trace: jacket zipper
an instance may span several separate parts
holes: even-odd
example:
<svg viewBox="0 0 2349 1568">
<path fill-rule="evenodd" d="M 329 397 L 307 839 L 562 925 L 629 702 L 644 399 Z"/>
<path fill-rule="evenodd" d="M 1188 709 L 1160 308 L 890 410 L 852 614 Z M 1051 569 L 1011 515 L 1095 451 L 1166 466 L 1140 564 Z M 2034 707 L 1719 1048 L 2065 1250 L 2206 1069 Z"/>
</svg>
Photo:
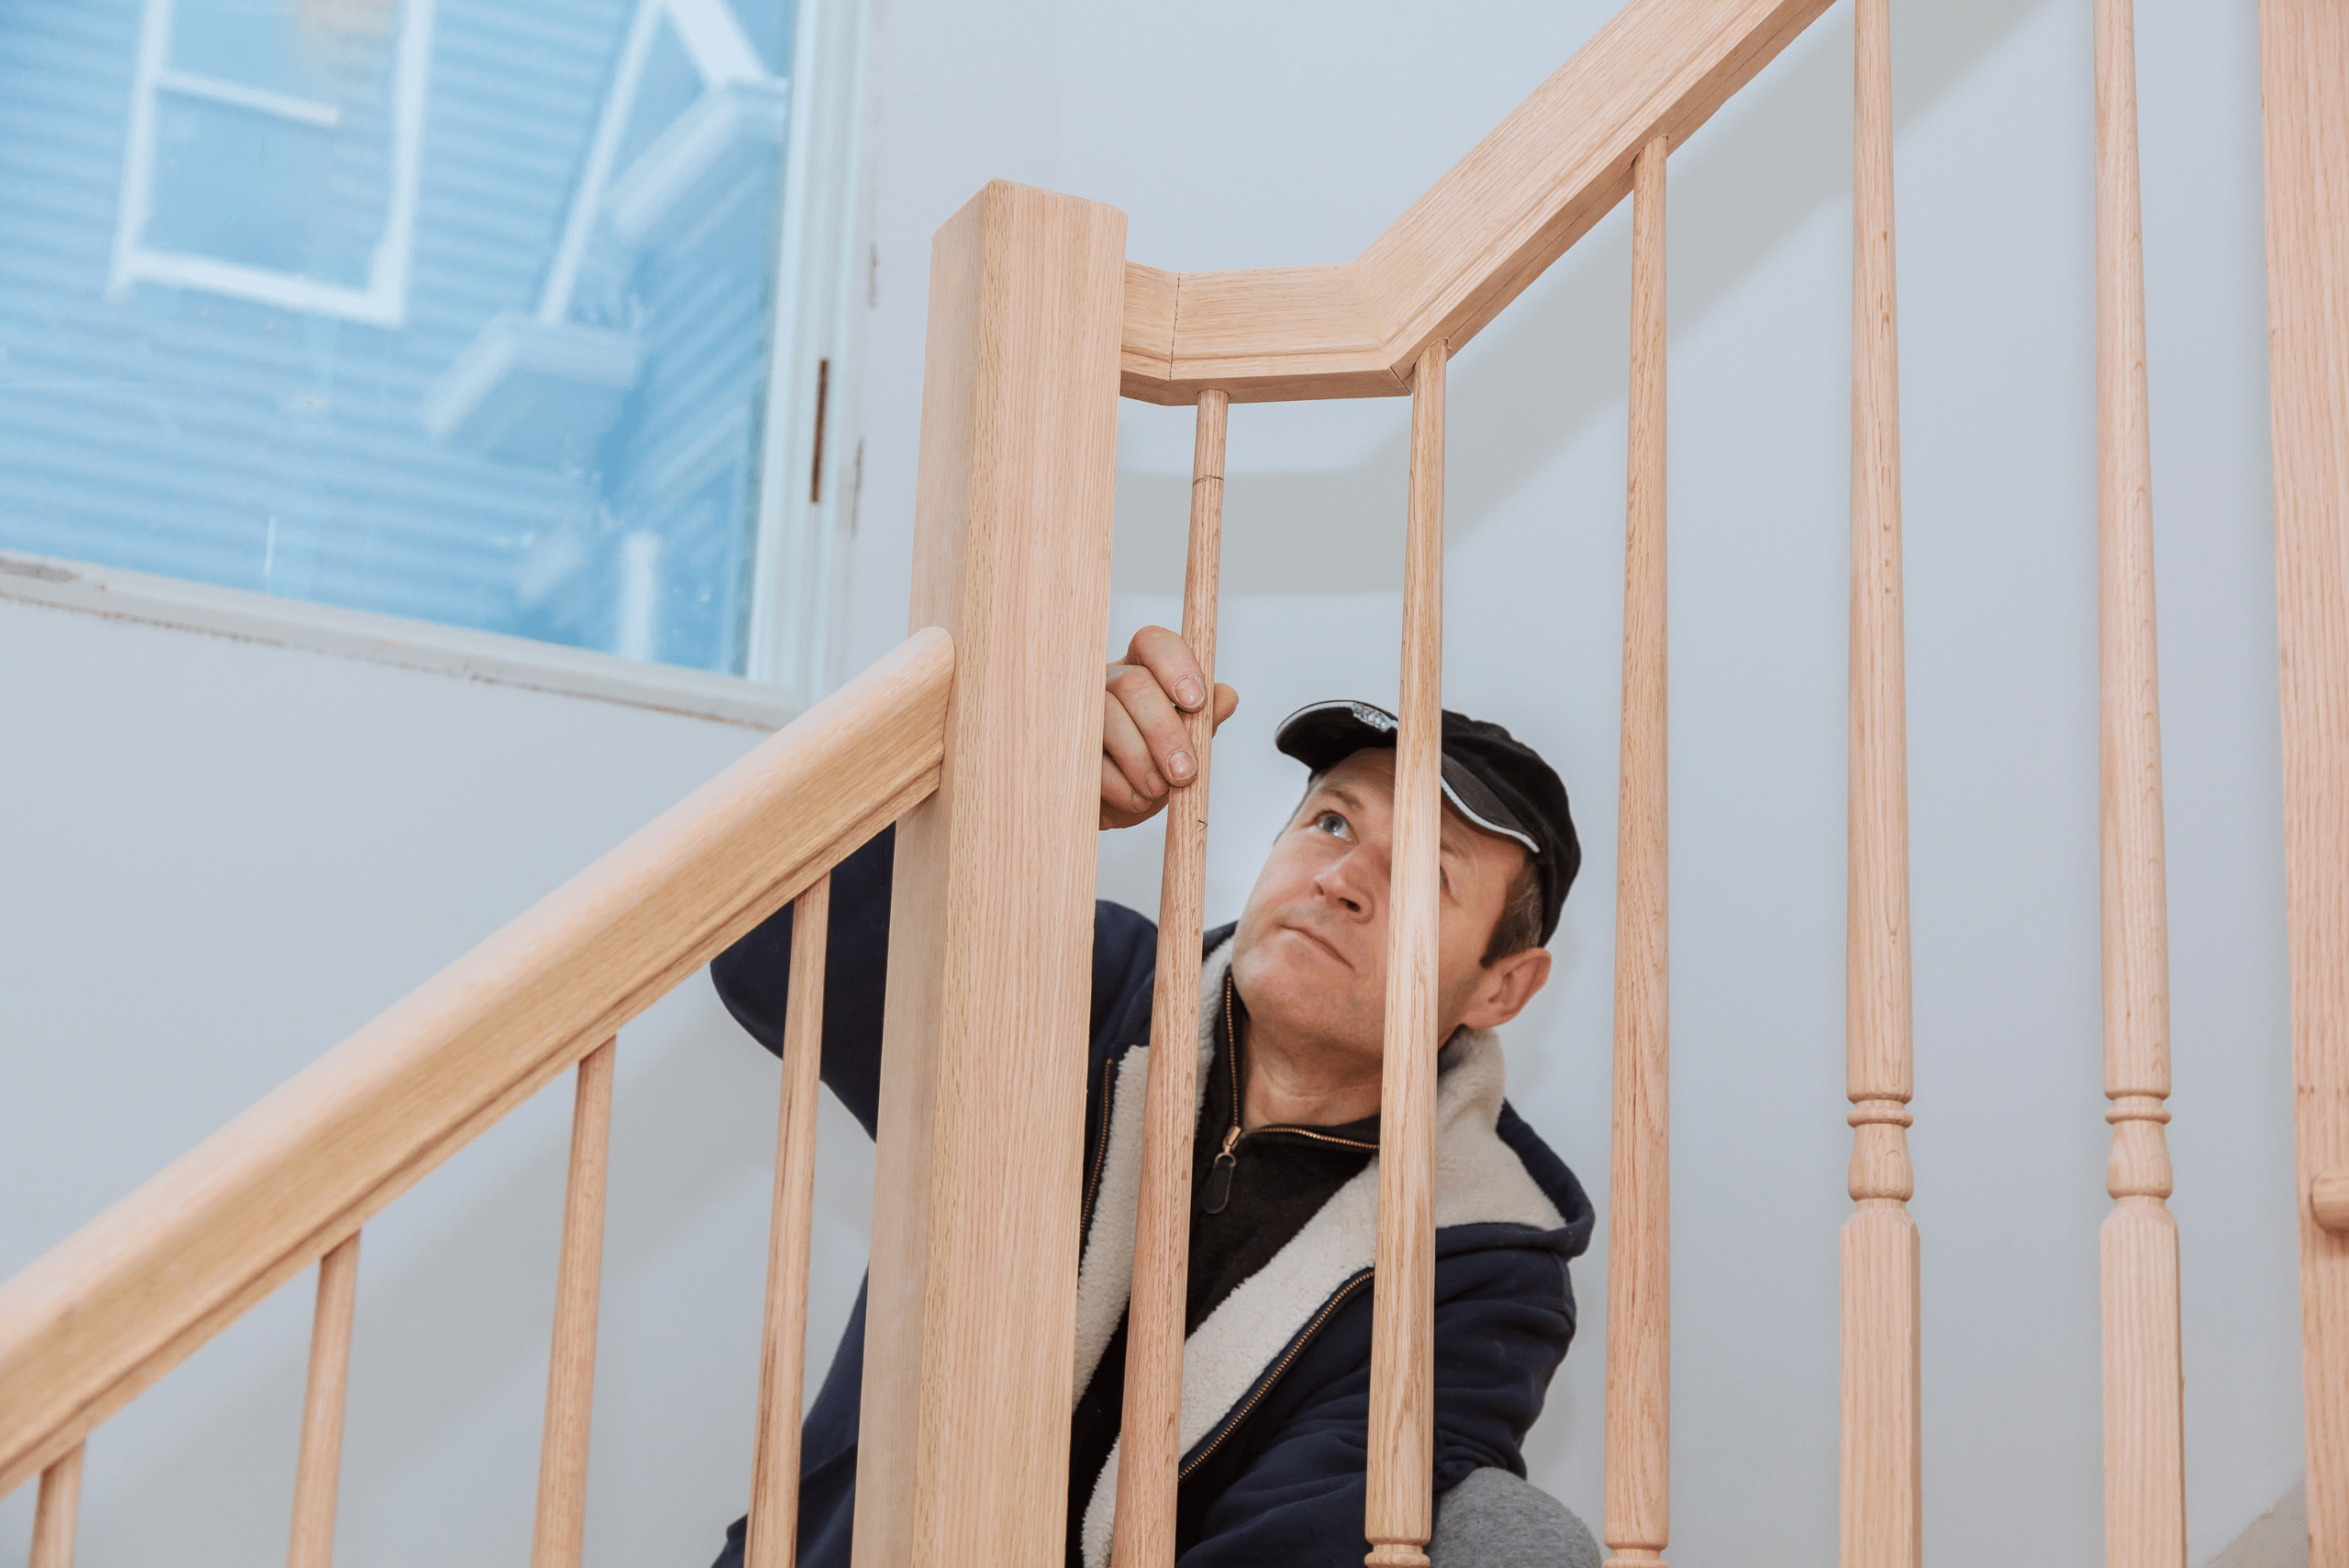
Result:
<svg viewBox="0 0 2349 1568">
<path fill-rule="evenodd" d="M 1208 1460 L 1248 1418 L 1333 1314 L 1371 1280 L 1373 1272 L 1366 1270 L 1339 1288 L 1211 1441 L 1178 1471 L 1178 1480 L 1188 1476 Z M 1229 1128 L 1210 1172 L 1205 1207 L 1209 1213 L 1219 1213 L 1228 1202 L 1232 1176 L 1236 1169 L 1236 1146 L 1243 1135 L 1241 1088 L 1241 1064 L 1236 1040 L 1234 986 L 1227 972 L 1224 1004 L 1227 1046 L 1231 1066 L 1231 1117 Z M 1258 1132 L 1283 1131 L 1348 1148 L 1376 1152 L 1376 1144 L 1284 1126 L 1261 1128 Z"/>
<path fill-rule="evenodd" d="M 1232 1107 L 1230 1126 L 1208 1177 L 1202 1206 L 1206 1213 L 1219 1214 L 1227 1207 L 1236 1171 L 1236 1148 L 1243 1134 L 1241 1089 L 1241 1063 L 1236 1040 L 1234 985 L 1227 972 L 1223 1007 L 1230 1073 Z M 1376 1153 L 1376 1143 L 1339 1137 L 1300 1127 L 1275 1124 L 1257 1129 L 1256 1135 L 1278 1132 L 1348 1149 Z"/>
<path fill-rule="evenodd" d="M 1245 1403 L 1208 1444 L 1178 1471 L 1178 1481 L 1186 1478 L 1208 1459 L 1249 1417 L 1330 1317 L 1364 1285 L 1371 1281 L 1373 1271 L 1365 1270 L 1340 1288 L 1256 1387 Z"/>
<path fill-rule="evenodd" d="M 1114 1060 L 1104 1062 L 1100 1129 L 1091 1173 L 1088 1179 L 1082 1208 L 1080 1227 L 1080 1248 L 1085 1237 L 1089 1235 L 1090 1221 L 1105 1164 L 1112 1109 L 1111 1089 L 1117 1063 Z"/>
</svg>

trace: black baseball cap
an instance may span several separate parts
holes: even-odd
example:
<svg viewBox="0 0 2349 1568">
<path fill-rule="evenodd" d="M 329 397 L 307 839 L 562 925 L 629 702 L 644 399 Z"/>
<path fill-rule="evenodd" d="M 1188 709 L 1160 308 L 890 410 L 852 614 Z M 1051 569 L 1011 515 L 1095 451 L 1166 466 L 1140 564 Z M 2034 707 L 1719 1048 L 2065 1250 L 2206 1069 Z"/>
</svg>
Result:
<svg viewBox="0 0 2349 1568">
<path fill-rule="evenodd" d="M 1563 781 L 1537 752 L 1514 738 L 1503 727 L 1447 710 L 1442 713 L 1442 782 L 1445 800 L 1474 827 L 1520 843 L 1528 850 L 1543 895 L 1540 940 L 1545 945 L 1556 929 L 1563 902 L 1579 868 L 1581 852 Z M 1275 730 L 1275 747 L 1319 774 L 1360 750 L 1395 748 L 1399 720 L 1386 709 L 1361 701 L 1334 700 L 1310 704 L 1286 717 Z"/>
</svg>

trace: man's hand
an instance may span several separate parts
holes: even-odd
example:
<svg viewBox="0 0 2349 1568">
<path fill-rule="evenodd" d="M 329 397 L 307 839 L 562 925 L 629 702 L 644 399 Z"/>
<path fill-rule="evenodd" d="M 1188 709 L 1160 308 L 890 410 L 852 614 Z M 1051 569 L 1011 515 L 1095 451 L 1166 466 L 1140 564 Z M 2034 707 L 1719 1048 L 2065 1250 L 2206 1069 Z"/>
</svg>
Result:
<svg viewBox="0 0 2349 1568">
<path fill-rule="evenodd" d="M 1103 828 L 1132 827 L 1150 818 L 1167 804 L 1171 790 L 1190 785 L 1200 773 L 1183 716 L 1198 713 L 1208 699 L 1201 670 L 1184 640 L 1174 630 L 1149 625 L 1137 631 L 1123 660 L 1107 665 L 1099 821 Z M 1238 697 L 1232 686 L 1218 684 L 1213 690 L 1213 725 L 1218 728 L 1236 710 Z"/>
</svg>

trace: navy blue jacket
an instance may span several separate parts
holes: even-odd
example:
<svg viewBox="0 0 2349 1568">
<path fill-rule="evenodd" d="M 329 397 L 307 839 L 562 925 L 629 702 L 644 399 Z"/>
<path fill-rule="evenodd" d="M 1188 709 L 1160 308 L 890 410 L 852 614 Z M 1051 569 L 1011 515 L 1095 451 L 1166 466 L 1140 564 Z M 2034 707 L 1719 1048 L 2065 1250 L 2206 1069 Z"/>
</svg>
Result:
<svg viewBox="0 0 2349 1568">
<path fill-rule="evenodd" d="M 1372 1313 L 1369 1268 L 1347 1276 L 1286 1338 L 1241 1396 L 1185 1453 L 1178 1545 L 1180 1568 L 1230 1568 L 1264 1563 L 1353 1568 L 1361 1562 Z M 1517 1223 L 1447 1225 L 1437 1235 L 1434 1371 L 1438 1493 L 1486 1465 L 1525 1473 L 1520 1446 L 1571 1339 L 1576 1315 L 1566 1264 L 1588 1245 L 1593 1209 L 1574 1174 L 1504 1102 L 1491 1129 L 1563 1222 L 1545 1229 Z M 871 1134 L 876 1124 L 893 838 L 887 831 L 841 863 L 832 877 L 821 1079 Z M 864 1327 L 863 1293 L 803 1429 L 798 1562 L 806 1568 L 849 1568 Z M 1087 1151 L 1106 1147 L 1117 1064 L 1148 1041 L 1156 940 L 1153 922 L 1119 905 L 1097 904 L 1085 1138 Z M 770 1051 L 779 1050 L 786 991 L 791 913 L 786 907 L 715 961 L 712 974 L 728 1009 Z M 742 1526 L 737 1521 L 719 1566 L 740 1562 Z"/>
</svg>

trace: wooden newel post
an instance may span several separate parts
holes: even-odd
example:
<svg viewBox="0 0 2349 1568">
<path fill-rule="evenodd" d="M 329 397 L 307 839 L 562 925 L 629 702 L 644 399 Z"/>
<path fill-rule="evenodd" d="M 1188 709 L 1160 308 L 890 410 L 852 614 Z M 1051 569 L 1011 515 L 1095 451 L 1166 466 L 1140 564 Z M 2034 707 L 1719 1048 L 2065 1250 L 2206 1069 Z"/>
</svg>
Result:
<svg viewBox="0 0 2349 1568">
<path fill-rule="evenodd" d="M 1063 1554 L 1101 718 L 1123 297 L 1125 219 L 1115 208 L 995 182 L 941 227 L 933 242 L 911 612 L 912 627 L 941 626 L 956 640 L 956 663 L 939 793 L 902 820 L 896 838 L 863 1403 L 853 1558 L 859 1568 L 1029 1568 Z"/>
<path fill-rule="evenodd" d="M 1887 0 L 1857 0 L 1855 17 L 1854 241 L 1847 948 L 1847 1094 L 1854 1138 L 1847 1187 L 1856 1207 L 1842 1231 L 1842 1437 L 1841 1559 L 1843 1568 L 1916 1568 L 1921 1561 L 1920 1236 L 1906 1206 L 1914 1187 L 1907 1140 L 1913 1097 L 1892 145 Z"/>
<path fill-rule="evenodd" d="M 1438 902 L 1440 884 L 1442 521 L 1446 344 L 1439 339 L 1420 353 L 1414 387 L 1386 982 L 1365 1536 L 1369 1568 L 1424 1568 L 1432 1525 L 1432 1374 Z"/>
</svg>

